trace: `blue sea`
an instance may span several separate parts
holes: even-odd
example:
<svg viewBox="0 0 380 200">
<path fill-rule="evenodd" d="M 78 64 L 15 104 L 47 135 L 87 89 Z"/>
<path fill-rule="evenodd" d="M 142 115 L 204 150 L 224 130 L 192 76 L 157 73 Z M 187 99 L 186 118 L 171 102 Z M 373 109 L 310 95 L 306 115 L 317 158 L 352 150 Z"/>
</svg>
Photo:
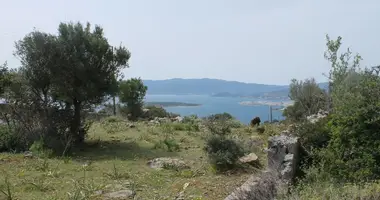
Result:
<svg viewBox="0 0 380 200">
<path fill-rule="evenodd" d="M 226 112 L 231 114 L 237 119 L 243 123 L 248 124 L 252 118 L 256 117 L 256 116 L 260 117 L 261 121 L 265 121 L 269 120 L 269 106 L 265 105 L 256 105 L 254 106 L 240 105 L 239 102 L 246 101 L 260 101 L 260 99 L 248 98 L 226 97 L 214 97 L 206 95 L 146 95 L 145 100 L 147 102 L 175 102 L 192 103 L 201 104 L 201 106 L 191 106 L 169 107 L 164 107 L 167 111 L 180 114 L 182 116 L 186 116 L 195 114 L 201 117 L 207 116 L 213 114 Z M 272 119 L 280 120 L 285 118 L 282 117 L 282 112 L 278 110 L 273 110 L 272 115 Z M 280 101 L 278 100 L 264 100 L 267 101 Z"/>
</svg>

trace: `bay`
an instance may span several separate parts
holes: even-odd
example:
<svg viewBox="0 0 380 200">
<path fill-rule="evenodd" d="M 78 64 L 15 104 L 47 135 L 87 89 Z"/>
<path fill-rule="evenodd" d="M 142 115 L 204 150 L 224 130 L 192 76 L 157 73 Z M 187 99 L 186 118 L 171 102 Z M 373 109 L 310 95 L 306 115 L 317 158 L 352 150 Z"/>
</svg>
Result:
<svg viewBox="0 0 380 200">
<path fill-rule="evenodd" d="M 146 95 L 145 100 L 147 102 L 176 102 L 187 103 L 202 104 L 199 106 L 188 106 L 166 107 L 164 108 L 169 112 L 177 113 L 183 116 L 196 115 L 200 117 L 204 117 L 213 114 L 227 112 L 234 116 L 235 118 L 243 123 L 248 124 L 253 117 L 259 116 L 262 122 L 269 120 L 269 105 L 242 105 L 238 102 L 247 101 L 262 101 L 262 99 L 247 98 L 229 97 L 214 97 L 206 95 Z M 272 115 L 272 119 L 282 120 L 285 117 L 282 117 L 282 112 L 278 110 L 273 110 Z M 275 102 L 280 100 L 266 100 Z"/>
</svg>

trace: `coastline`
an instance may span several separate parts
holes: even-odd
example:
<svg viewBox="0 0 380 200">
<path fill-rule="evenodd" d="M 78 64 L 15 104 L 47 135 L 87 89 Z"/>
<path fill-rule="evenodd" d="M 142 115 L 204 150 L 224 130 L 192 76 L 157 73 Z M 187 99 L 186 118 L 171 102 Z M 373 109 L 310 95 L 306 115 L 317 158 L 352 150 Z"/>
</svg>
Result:
<svg viewBox="0 0 380 200">
<path fill-rule="evenodd" d="M 145 102 L 145 105 L 148 106 L 152 106 L 169 107 L 197 107 L 202 105 L 200 104 L 191 103 L 177 102 L 159 102 L 153 101 L 155 102 L 151 101 L 153 102 Z"/>
<path fill-rule="evenodd" d="M 280 101 L 282 102 L 265 101 L 243 101 L 238 103 L 241 105 L 246 106 L 260 106 L 264 105 L 273 106 L 280 106 L 287 107 L 293 105 L 293 102 L 289 101 L 284 102 Z"/>
</svg>

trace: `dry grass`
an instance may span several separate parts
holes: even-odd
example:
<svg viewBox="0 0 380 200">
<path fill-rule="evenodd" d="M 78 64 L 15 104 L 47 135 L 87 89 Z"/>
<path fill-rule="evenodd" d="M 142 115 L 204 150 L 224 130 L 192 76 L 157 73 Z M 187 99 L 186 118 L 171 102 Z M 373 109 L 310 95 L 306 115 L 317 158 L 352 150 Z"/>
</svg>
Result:
<svg viewBox="0 0 380 200">
<path fill-rule="evenodd" d="M 107 192 L 121 188 L 130 188 L 136 191 L 136 199 L 173 199 L 182 189 L 187 182 L 189 185 L 184 192 L 186 199 L 223 199 L 244 182 L 253 173 L 253 169 L 225 174 L 216 174 L 213 168 L 208 163 L 203 151 L 204 140 L 202 138 L 203 132 L 192 128 L 166 125 L 153 127 L 142 123 L 137 123 L 135 128 L 129 128 L 126 121 L 115 119 L 108 120 L 96 123 L 91 127 L 87 141 L 87 147 L 70 157 L 45 159 L 37 158 L 28 159 L 19 154 L 0 154 L 0 168 L 1 172 L 0 183 L 1 189 L 0 200 L 8 195 L 13 197 L 7 199 L 31 200 L 58 199 L 100 199 L 93 194 L 100 190 Z M 184 170 L 155 170 L 147 167 L 147 161 L 159 157 L 172 157 L 181 158 L 190 163 L 191 168 Z M 167 147 L 158 148 L 157 144 L 167 138 L 172 138 L 179 147 L 179 151 L 175 150 L 169 151 Z M 241 138 L 258 137 L 254 132 L 246 132 L 242 129 L 233 131 Z M 260 159 L 264 157 L 259 154 Z"/>
<path fill-rule="evenodd" d="M 379 182 L 367 183 L 364 185 L 352 185 L 348 184 L 341 186 L 327 182 L 321 182 L 317 181 L 310 184 L 305 185 L 301 185 L 294 189 L 290 194 L 284 195 L 277 199 L 292 200 L 302 200 L 306 199 L 315 200 L 380 200 L 380 186 Z"/>
</svg>

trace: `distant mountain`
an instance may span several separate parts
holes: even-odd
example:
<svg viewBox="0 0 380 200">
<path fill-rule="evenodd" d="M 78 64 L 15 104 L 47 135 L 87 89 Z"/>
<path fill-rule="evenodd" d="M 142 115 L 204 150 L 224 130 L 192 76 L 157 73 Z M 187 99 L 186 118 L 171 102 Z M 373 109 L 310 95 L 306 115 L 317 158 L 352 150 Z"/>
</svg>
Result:
<svg viewBox="0 0 380 200">
<path fill-rule="evenodd" d="M 149 87 L 148 88 L 147 94 L 155 94 L 178 95 L 190 94 L 197 95 L 211 95 L 217 97 L 259 97 L 280 98 L 282 97 L 287 98 L 289 90 L 289 85 L 271 85 L 251 83 L 246 83 L 234 81 L 228 81 L 224 80 L 203 78 L 204 79 L 186 79 L 174 78 L 176 79 L 158 80 L 143 80 L 144 84 Z M 327 89 L 328 83 L 320 83 L 320 88 Z"/>
<path fill-rule="evenodd" d="M 250 83 L 246 83 L 234 81 L 230 81 L 215 79 L 210 79 L 206 78 L 202 79 L 184 79 L 174 78 L 176 79 L 160 80 L 143 80 L 144 84 L 149 87 L 148 88 L 147 94 L 171 94 L 175 95 L 186 94 L 205 95 L 226 96 L 242 96 L 261 93 L 268 92 L 276 91 L 288 88 L 288 86 L 282 85 L 271 85 Z"/>
</svg>

